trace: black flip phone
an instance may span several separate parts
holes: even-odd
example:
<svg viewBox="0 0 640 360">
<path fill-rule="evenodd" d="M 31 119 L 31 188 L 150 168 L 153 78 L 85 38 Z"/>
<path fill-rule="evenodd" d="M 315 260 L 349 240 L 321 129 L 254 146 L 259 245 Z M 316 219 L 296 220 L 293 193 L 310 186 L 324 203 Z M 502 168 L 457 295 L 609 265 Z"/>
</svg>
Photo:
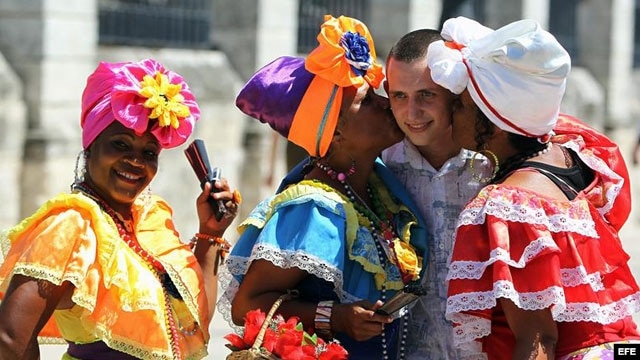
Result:
<svg viewBox="0 0 640 360">
<path fill-rule="evenodd" d="M 221 178 L 221 169 L 217 167 L 213 168 L 211 167 L 203 139 L 195 139 L 185 150 L 185 154 L 200 183 L 201 188 L 204 188 L 206 182 L 210 182 L 212 185 Z M 209 196 L 208 201 L 213 208 L 217 220 L 220 221 L 227 211 L 223 201 L 221 200 L 216 200 Z M 214 185 L 211 192 L 218 192 L 219 190 Z"/>
</svg>

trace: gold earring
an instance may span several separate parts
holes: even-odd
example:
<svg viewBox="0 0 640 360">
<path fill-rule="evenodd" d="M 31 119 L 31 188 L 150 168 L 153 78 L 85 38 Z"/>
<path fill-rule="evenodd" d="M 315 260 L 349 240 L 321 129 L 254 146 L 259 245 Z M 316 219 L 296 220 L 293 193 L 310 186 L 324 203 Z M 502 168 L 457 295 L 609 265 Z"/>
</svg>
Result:
<svg viewBox="0 0 640 360">
<path fill-rule="evenodd" d="M 499 170 L 499 159 L 495 153 L 487 149 L 482 149 L 475 152 L 472 157 L 469 165 L 471 173 L 473 179 L 483 184 L 489 183 L 495 176 Z M 479 153 L 480 154 L 493 160 L 494 166 L 491 175 L 487 177 L 483 177 L 479 174 L 474 171 L 474 164 Z"/>
</svg>

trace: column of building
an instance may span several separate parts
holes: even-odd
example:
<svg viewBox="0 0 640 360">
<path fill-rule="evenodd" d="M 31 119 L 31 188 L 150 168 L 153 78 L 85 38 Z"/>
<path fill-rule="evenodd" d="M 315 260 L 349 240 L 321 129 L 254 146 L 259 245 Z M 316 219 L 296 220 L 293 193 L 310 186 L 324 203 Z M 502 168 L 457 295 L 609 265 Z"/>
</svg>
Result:
<svg viewBox="0 0 640 360">
<path fill-rule="evenodd" d="M 22 81 L 24 88 L 23 94 L 27 107 L 27 117 L 26 138 L 24 142 L 24 161 L 19 182 L 20 188 L 15 191 L 21 198 L 20 217 L 26 216 L 54 193 L 67 190 L 73 179 L 73 167 L 76 155 L 80 149 L 79 130 L 80 98 L 87 74 L 92 70 L 97 39 L 96 0 L 35 1 L 1 1 L 0 22 L 2 37 L 1 50 Z"/>
</svg>

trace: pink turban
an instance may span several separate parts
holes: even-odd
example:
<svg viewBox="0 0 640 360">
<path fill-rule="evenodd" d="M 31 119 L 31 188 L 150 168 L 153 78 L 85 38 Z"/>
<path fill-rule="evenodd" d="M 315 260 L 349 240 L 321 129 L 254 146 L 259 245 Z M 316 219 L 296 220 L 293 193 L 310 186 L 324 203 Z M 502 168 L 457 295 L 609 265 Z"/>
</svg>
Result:
<svg viewBox="0 0 640 360">
<path fill-rule="evenodd" d="M 194 96 L 182 76 L 176 73 L 166 70 L 163 65 L 152 59 L 146 59 L 136 63 L 132 62 L 116 63 L 101 62 L 93 73 L 88 77 L 86 86 L 82 96 L 82 109 L 81 120 L 83 149 L 88 148 L 98 135 L 114 121 L 118 121 L 128 128 L 140 135 L 149 129 L 163 148 L 171 148 L 181 145 L 189 138 L 200 115 L 200 111 Z"/>
</svg>

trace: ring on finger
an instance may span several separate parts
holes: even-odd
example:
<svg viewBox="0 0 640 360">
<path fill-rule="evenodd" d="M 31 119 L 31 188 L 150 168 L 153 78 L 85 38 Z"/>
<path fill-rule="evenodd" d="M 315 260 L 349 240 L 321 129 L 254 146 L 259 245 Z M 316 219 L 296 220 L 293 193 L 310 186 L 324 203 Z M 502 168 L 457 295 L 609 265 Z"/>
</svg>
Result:
<svg viewBox="0 0 640 360">
<path fill-rule="evenodd" d="M 240 205 L 242 202 L 242 196 L 240 192 L 236 189 L 232 192 L 233 198 L 232 197 L 233 202 L 237 205 Z"/>
</svg>

